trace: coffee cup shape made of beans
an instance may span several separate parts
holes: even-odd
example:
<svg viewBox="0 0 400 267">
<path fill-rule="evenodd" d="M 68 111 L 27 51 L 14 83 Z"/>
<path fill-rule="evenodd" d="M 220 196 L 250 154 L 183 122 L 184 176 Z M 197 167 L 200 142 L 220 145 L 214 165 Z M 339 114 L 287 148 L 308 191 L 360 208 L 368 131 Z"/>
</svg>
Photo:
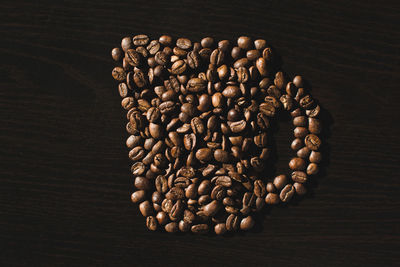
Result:
<svg viewBox="0 0 400 267">
<path fill-rule="evenodd" d="M 176 38 L 166 35 L 153 39 L 144 34 L 124 37 L 120 45 L 110 52 L 116 64 L 111 75 L 118 83 L 118 91 L 122 99 L 121 104 L 127 113 L 126 131 L 130 135 L 126 141 L 132 163 L 131 170 L 133 177 L 134 191 L 131 196 L 132 202 L 137 203 L 149 230 L 164 230 L 168 232 L 192 232 L 200 235 L 212 231 L 219 235 L 231 231 L 251 229 L 255 225 L 254 214 L 267 206 L 289 201 L 296 195 L 304 195 L 307 191 L 306 184 L 310 176 L 317 174 L 321 158 L 320 145 L 321 123 L 319 119 L 320 107 L 307 90 L 301 75 L 290 79 L 279 69 L 274 52 L 265 40 L 241 36 L 234 41 L 222 40 L 218 42 L 211 37 L 206 37 L 197 42 L 184 38 Z M 293 118 L 294 138 L 291 147 L 297 155 L 289 161 L 289 175 L 283 174 L 274 177 L 265 177 L 264 171 L 268 163 L 271 149 L 269 138 L 272 134 L 271 122 L 280 111 L 289 112 Z"/>
</svg>

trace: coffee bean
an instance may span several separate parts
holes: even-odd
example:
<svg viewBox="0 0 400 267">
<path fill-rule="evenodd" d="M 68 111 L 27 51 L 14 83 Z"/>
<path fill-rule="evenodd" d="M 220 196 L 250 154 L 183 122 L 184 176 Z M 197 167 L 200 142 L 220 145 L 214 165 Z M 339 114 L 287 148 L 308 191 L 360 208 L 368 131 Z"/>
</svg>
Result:
<svg viewBox="0 0 400 267">
<path fill-rule="evenodd" d="M 264 197 L 266 193 L 266 190 L 265 185 L 262 180 L 255 180 L 254 183 L 254 194 L 258 197 Z"/>
<path fill-rule="evenodd" d="M 136 50 L 132 49 L 128 49 L 125 54 L 125 58 L 126 58 L 128 64 L 135 67 L 139 66 L 141 60 L 140 55 Z"/>
<path fill-rule="evenodd" d="M 180 220 L 178 226 L 180 231 L 183 232 L 188 232 L 191 228 L 191 224 L 182 220 Z"/>
<path fill-rule="evenodd" d="M 319 134 L 321 131 L 321 125 L 320 120 L 319 120 L 315 118 L 310 118 L 308 119 L 308 123 L 309 127 L 308 128 L 310 133 L 315 134 Z"/>
<path fill-rule="evenodd" d="M 143 216 L 145 217 L 149 216 L 153 214 L 153 211 L 152 206 L 149 201 L 145 200 L 147 201 L 142 202 L 139 206 L 139 209 Z"/>
<path fill-rule="evenodd" d="M 320 107 L 321 106 L 317 105 L 315 107 L 311 109 L 307 109 L 306 111 L 306 115 L 311 118 L 313 118 L 317 117 L 320 113 Z"/>
<path fill-rule="evenodd" d="M 218 66 L 222 64 L 224 62 L 225 56 L 224 52 L 219 49 L 214 49 L 211 54 L 210 57 L 210 63 L 216 66 Z"/>
<path fill-rule="evenodd" d="M 264 58 L 262 57 L 261 57 L 257 59 L 256 64 L 257 69 L 261 76 L 264 77 L 268 76 L 268 73 L 267 64 Z"/>
<path fill-rule="evenodd" d="M 131 170 L 133 175 L 138 176 L 142 175 L 145 171 L 146 169 L 145 165 L 141 162 L 137 162 L 132 165 Z"/>
<path fill-rule="evenodd" d="M 250 60 L 249 60 L 246 58 L 241 58 L 239 59 L 234 62 L 234 66 L 232 66 L 236 69 L 240 68 L 241 67 L 248 67 L 250 64 Z"/>
<path fill-rule="evenodd" d="M 303 78 L 300 76 L 295 76 L 293 80 L 293 84 L 298 88 L 302 88 L 304 85 Z"/>
<path fill-rule="evenodd" d="M 131 37 L 124 37 L 121 42 L 121 45 L 122 49 L 124 52 L 131 48 L 133 44 L 132 45 L 132 41 Z"/>
<path fill-rule="evenodd" d="M 250 229 L 254 226 L 255 222 L 252 216 L 248 216 L 244 218 L 243 218 L 240 223 L 240 229 L 242 230 L 246 230 L 246 231 Z"/>
<path fill-rule="evenodd" d="M 194 93 L 198 93 L 205 90 L 206 88 L 206 81 L 202 79 L 198 78 L 193 78 L 189 80 L 187 86 L 187 90 Z"/>
<path fill-rule="evenodd" d="M 209 230 L 209 226 L 206 224 L 196 224 L 198 225 L 194 225 L 191 227 L 191 231 L 196 234 L 204 234 L 208 232 Z"/>
<path fill-rule="evenodd" d="M 122 56 L 122 52 L 120 48 L 113 48 L 111 52 L 111 57 L 112 55 L 113 60 L 117 61 L 121 60 Z"/>
<path fill-rule="evenodd" d="M 313 163 L 320 163 L 322 159 L 322 157 L 321 152 L 313 151 L 311 151 L 311 153 L 309 157 L 309 161 Z"/>
<path fill-rule="evenodd" d="M 308 95 L 304 96 L 304 97 L 300 99 L 300 106 L 304 108 L 305 109 L 309 109 L 314 105 L 314 101 L 310 95 Z"/>
<path fill-rule="evenodd" d="M 297 157 L 292 159 L 291 159 L 289 163 L 289 168 L 293 170 L 305 170 L 306 166 L 306 162 L 301 158 Z"/>
<path fill-rule="evenodd" d="M 238 229 L 240 225 L 240 219 L 237 215 L 233 214 L 229 215 L 226 221 L 226 229 L 229 231 L 234 231 L 238 230 Z"/>
<path fill-rule="evenodd" d="M 303 127 L 307 125 L 307 118 L 304 116 L 298 116 L 294 118 L 293 119 L 293 125 L 297 127 Z"/>
<path fill-rule="evenodd" d="M 276 177 L 275 176 L 273 183 L 274 187 L 279 190 L 283 188 L 288 182 L 287 176 L 285 175 L 280 175 Z"/>
<path fill-rule="evenodd" d="M 293 196 L 295 192 L 295 188 L 290 184 L 287 184 L 282 190 L 280 194 L 280 198 L 282 202 L 286 202 L 290 201 L 290 200 Z"/>
<path fill-rule="evenodd" d="M 305 195 L 307 193 L 307 189 L 306 188 L 303 184 L 299 183 L 294 183 L 293 185 L 295 189 L 297 194 L 301 196 Z"/>
<path fill-rule="evenodd" d="M 291 144 L 291 149 L 293 150 L 297 150 L 301 148 L 304 144 L 303 145 L 303 140 L 299 138 L 296 138 L 296 140 L 295 138 Z"/>
<path fill-rule="evenodd" d="M 240 47 L 242 49 L 249 50 L 251 49 L 253 44 L 250 38 L 246 36 L 242 36 L 240 37 L 239 37 L 237 41 L 238 47 Z"/>
<path fill-rule="evenodd" d="M 187 66 L 185 62 L 186 61 L 181 60 L 177 60 L 179 61 L 174 62 L 172 66 L 171 67 L 171 73 L 176 74 L 181 74 L 186 71 Z"/>
<path fill-rule="evenodd" d="M 157 229 L 157 222 L 156 217 L 152 216 L 148 216 L 146 219 L 146 225 L 149 230 L 154 231 Z"/>
<path fill-rule="evenodd" d="M 167 224 L 166 224 L 164 228 L 165 228 L 166 231 L 170 233 L 174 233 L 178 231 L 179 230 L 178 223 L 176 222 L 171 222 Z"/>
<path fill-rule="evenodd" d="M 172 41 L 173 41 L 172 37 L 168 35 L 164 35 L 160 36 L 160 37 L 158 41 L 160 41 L 158 42 L 165 46 L 170 46 L 172 45 Z"/>
<path fill-rule="evenodd" d="M 273 59 L 273 53 L 271 48 L 269 47 L 268 47 L 264 49 L 262 55 L 262 56 L 266 62 L 271 62 Z"/>
<path fill-rule="evenodd" d="M 124 69 L 120 67 L 115 67 L 112 71 L 112 75 L 114 79 L 118 81 L 122 81 L 126 79 L 126 73 Z"/>
<path fill-rule="evenodd" d="M 319 172 L 319 168 L 317 164 L 315 163 L 310 163 L 307 167 L 307 174 L 310 175 L 314 175 L 318 173 Z"/>
<path fill-rule="evenodd" d="M 294 136 L 297 138 L 304 138 L 309 132 L 307 128 L 303 127 L 296 127 L 294 130 Z"/>
<path fill-rule="evenodd" d="M 206 37 L 202 39 L 201 42 L 201 46 L 205 48 L 210 48 L 212 47 L 214 43 L 214 39 L 211 37 Z"/>
<path fill-rule="evenodd" d="M 258 50 L 250 50 L 246 52 L 246 57 L 249 59 L 247 60 L 254 61 L 260 57 L 261 55 L 260 51 Z"/>
<path fill-rule="evenodd" d="M 256 49 L 261 50 L 263 50 L 266 46 L 267 44 L 265 40 L 263 39 L 258 39 L 254 41 L 254 45 Z"/>
<path fill-rule="evenodd" d="M 187 64 L 188 64 L 190 68 L 195 69 L 199 67 L 201 62 L 201 59 L 199 53 L 195 51 L 192 51 L 187 54 Z"/>
<path fill-rule="evenodd" d="M 217 176 L 215 182 L 216 185 L 220 185 L 226 187 L 230 187 L 232 185 L 232 181 L 230 177 L 228 176 Z"/>
<path fill-rule="evenodd" d="M 271 117 L 275 116 L 276 110 L 274 106 L 270 103 L 266 102 L 262 103 L 261 103 L 259 107 L 260 112 L 261 112 L 265 115 L 269 117 Z"/>
<path fill-rule="evenodd" d="M 131 194 L 131 200 L 133 203 L 137 203 L 142 202 L 146 199 L 146 192 L 143 190 L 139 190 Z"/>
<path fill-rule="evenodd" d="M 194 134 L 200 134 L 200 135 L 204 133 L 205 129 L 204 125 L 202 121 L 199 117 L 194 117 L 191 121 L 191 127 Z"/>
<path fill-rule="evenodd" d="M 226 227 L 225 223 L 219 223 L 214 226 L 214 230 L 217 235 L 221 235 L 225 234 L 227 230 Z"/>
<path fill-rule="evenodd" d="M 312 150 L 314 151 L 319 149 L 321 145 L 321 140 L 316 135 L 312 134 L 308 134 L 305 138 L 304 141 L 307 147 Z"/>
<path fill-rule="evenodd" d="M 182 49 L 186 50 L 192 47 L 192 43 L 189 39 L 185 38 L 178 38 L 176 42 L 177 47 L 181 48 Z"/>
<path fill-rule="evenodd" d="M 280 198 L 278 194 L 274 193 L 268 193 L 266 197 L 265 196 L 265 200 L 266 204 L 271 205 L 275 205 L 279 203 L 280 202 Z"/>
<path fill-rule="evenodd" d="M 308 147 L 304 147 L 300 149 L 297 152 L 297 156 L 304 159 L 308 158 L 311 152 L 311 151 Z"/>
<path fill-rule="evenodd" d="M 274 193 L 276 190 L 276 188 L 272 182 L 268 182 L 266 186 L 266 189 L 268 193 Z"/>
<path fill-rule="evenodd" d="M 228 152 L 221 149 L 216 149 L 214 152 L 214 157 L 217 162 L 227 163 L 229 160 L 229 156 Z"/>
<path fill-rule="evenodd" d="M 139 35 L 137 35 L 133 37 L 133 44 L 137 46 L 142 46 L 147 45 L 149 41 L 149 37 L 147 35 L 141 34 Z"/>
<path fill-rule="evenodd" d="M 143 139 L 139 136 L 134 135 L 130 135 L 130 137 L 126 140 L 126 144 L 128 148 L 133 148 L 139 145 L 140 145 L 140 144 L 142 140 Z"/>
<path fill-rule="evenodd" d="M 301 171 L 295 171 L 293 172 L 292 172 L 291 176 L 293 181 L 297 182 L 298 183 L 305 183 L 307 180 L 307 174 L 305 172 Z"/>
<path fill-rule="evenodd" d="M 129 153 L 129 158 L 133 161 L 137 161 L 141 159 L 145 156 L 145 150 L 141 147 L 140 146 L 133 148 Z"/>
</svg>

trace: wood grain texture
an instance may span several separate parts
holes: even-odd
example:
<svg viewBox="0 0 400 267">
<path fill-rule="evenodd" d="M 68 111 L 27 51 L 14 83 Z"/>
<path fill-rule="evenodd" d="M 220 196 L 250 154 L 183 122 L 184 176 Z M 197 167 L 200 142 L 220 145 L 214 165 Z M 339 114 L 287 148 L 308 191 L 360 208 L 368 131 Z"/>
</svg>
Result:
<svg viewBox="0 0 400 267">
<path fill-rule="evenodd" d="M 400 169 L 399 114 L 400 4 L 376 1 L 288 1 L 192 1 L 87 1 L 15 1 L 0 2 L 0 218 L 0 262 L 2 266 L 53 266 L 57 265 L 158 266 L 168 265 L 183 266 L 394 266 L 399 263 L 400 228 L 399 177 Z M 284 62 L 283 68 L 291 75 L 302 74 L 311 82 L 312 92 L 326 110 L 326 130 L 328 159 L 319 180 L 313 182 L 313 193 L 297 203 L 267 211 L 258 217 L 258 226 L 254 231 L 226 237 L 183 235 L 150 232 L 145 229 L 144 220 L 129 199 L 132 185 L 125 143 L 125 119 L 116 86 L 110 74 L 113 67 L 110 51 L 125 34 L 145 33 L 153 37 L 166 33 L 198 40 L 207 34 L 219 39 L 232 39 L 243 34 L 267 39 L 278 51 Z M 276 169 L 285 171 L 291 153 L 289 149 L 291 130 L 288 122 L 282 122 L 276 140 L 279 156 Z"/>
</svg>

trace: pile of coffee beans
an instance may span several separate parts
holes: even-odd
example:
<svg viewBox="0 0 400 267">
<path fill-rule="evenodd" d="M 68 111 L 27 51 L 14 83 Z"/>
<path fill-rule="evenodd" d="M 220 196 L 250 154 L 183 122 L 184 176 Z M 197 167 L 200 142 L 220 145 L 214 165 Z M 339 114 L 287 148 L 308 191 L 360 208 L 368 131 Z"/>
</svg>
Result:
<svg viewBox="0 0 400 267">
<path fill-rule="evenodd" d="M 122 38 L 121 47 L 112 48 L 111 54 L 117 65 L 112 71 L 113 78 L 119 82 L 118 90 L 122 100 L 121 105 L 128 112 L 126 130 L 130 135 L 126 142 L 129 152 L 129 157 L 133 162 L 131 169 L 134 179 L 135 190 L 131 196 L 132 201 L 139 204 L 140 211 L 146 219 L 146 227 L 151 230 L 163 229 L 168 232 L 187 231 L 202 234 L 211 230 L 218 234 L 223 234 L 228 231 L 249 230 L 255 225 L 254 214 L 266 205 L 274 205 L 291 200 L 295 194 L 304 196 L 308 177 L 318 173 L 321 158 L 320 145 L 321 123 L 319 119 L 320 107 L 307 91 L 303 78 L 297 75 L 292 81 L 280 70 L 274 51 L 264 39 L 253 40 L 245 36 L 240 37 L 234 42 L 223 40 L 217 42 L 211 37 L 204 38 L 198 43 L 185 38 L 174 39 L 166 34 L 154 40 L 145 34 Z M 265 171 L 271 150 L 270 138 L 272 121 L 281 110 L 289 111 L 293 118 L 294 138 L 291 147 L 298 155 L 289 161 L 290 175 L 281 174 L 276 177 L 265 177 Z"/>
</svg>

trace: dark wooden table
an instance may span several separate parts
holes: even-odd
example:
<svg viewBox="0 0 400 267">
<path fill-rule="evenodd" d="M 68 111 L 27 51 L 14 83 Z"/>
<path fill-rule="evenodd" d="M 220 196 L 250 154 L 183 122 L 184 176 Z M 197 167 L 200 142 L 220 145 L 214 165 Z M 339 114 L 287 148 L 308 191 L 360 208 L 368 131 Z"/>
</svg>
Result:
<svg viewBox="0 0 400 267">
<path fill-rule="evenodd" d="M 377 1 L 287 1 L 195 1 L 86 1 L 29 1 L 13 0 L 0 3 L 0 119 L 0 266 L 56 266 L 60 265 L 157 266 L 171 265 L 180 266 L 293 266 L 393 266 L 399 263 L 400 228 L 399 181 L 400 166 L 399 114 L 400 4 Z M 258 225 L 254 231 L 226 237 L 178 235 L 147 231 L 137 206 L 130 203 L 132 180 L 125 142 L 125 116 L 115 84 L 110 75 L 113 67 L 110 51 L 125 34 L 146 33 L 153 37 L 166 33 L 198 40 L 205 35 L 230 39 L 245 34 L 266 39 L 277 49 L 284 62 L 283 67 L 289 75 L 302 74 L 311 82 L 313 94 L 325 108 L 327 154 L 322 174 L 312 184 L 312 193 L 301 201 L 265 212 L 258 217 Z M 276 139 L 279 155 L 277 170 L 286 170 L 289 157 L 290 124 L 283 121 Z"/>
</svg>

